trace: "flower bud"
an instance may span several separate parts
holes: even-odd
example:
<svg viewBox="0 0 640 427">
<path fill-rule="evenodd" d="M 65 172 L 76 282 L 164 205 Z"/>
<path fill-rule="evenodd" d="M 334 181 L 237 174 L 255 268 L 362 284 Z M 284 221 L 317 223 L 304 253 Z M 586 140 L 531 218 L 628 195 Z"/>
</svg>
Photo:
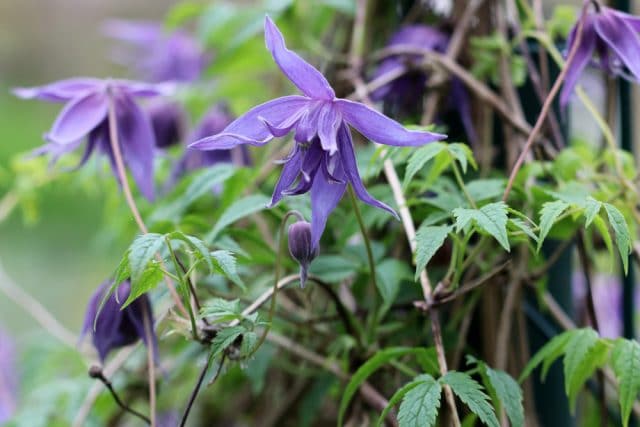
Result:
<svg viewBox="0 0 640 427">
<path fill-rule="evenodd" d="M 307 278 L 309 265 L 318 254 L 318 248 L 312 246 L 312 236 L 310 223 L 303 221 L 299 221 L 289 226 L 288 232 L 288 241 L 289 251 L 291 255 L 300 265 L 300 283 L 302 288 L 304 288 Z"/>
<path fill-rule="evenodd" d="M 155 136 L 156 146 L 159 148 L 166 148 L 178 143 L 183 138 L 184 130 L 184 114 L 180 105 L 174 102 L 164 100 L 160 100 L 149 104 L 146 109 L 150 119 Z"/>
</svg>

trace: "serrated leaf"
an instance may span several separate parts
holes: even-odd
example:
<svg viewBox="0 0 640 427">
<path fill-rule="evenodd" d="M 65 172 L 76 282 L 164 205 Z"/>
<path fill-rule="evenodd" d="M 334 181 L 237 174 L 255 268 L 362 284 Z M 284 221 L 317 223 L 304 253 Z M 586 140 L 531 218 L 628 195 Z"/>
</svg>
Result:
<svg viewBox="0 0 640 427">
<path fill-rule="evenodd" d="M 496 416 L 493 408 L 489 402 L 489 397 L 484 393 L 481 385 L 467 374 L 455 371 L 449 371 L 439 380 L 441 383 L 448 384 L 453 392 L 464 402 L 473 413 L 476 414 L 483 423 L 491 427 L 500 427 L 499 423 Z"/>
<path fill-rule="evenodd" d="M 521 382 L 530 375 L 533 370 L 539 365 L 544 362 L 543 371 L 541 376 L 544 380 L 546 373 L 553 362 L 564 353 L 564 350 L 571 336 L 574 331 L 567 331 L 555 336 L 536 353 L 527 364 L 519 378 L 519 382 Z"/>
<path fill-rule="evenodd" d="M 156 254 L 162 247 L 164 243 L 164 236 L 157 233 L 147 233 L 136 238 L 128 250 L 128 257 L 131 275 L 132 288 L 136 282 L 139 281 L 146 269 L 150 261 L 154 258 Z"/>
<path fill-rule="evenodd" d="M 613 242 L 611 237 L 610 232 L 604 220 L 599 216 L 595 216 L 593 219 L 593 223 L 598 230 L 604 242 L 612 262 L 611 264 L 613 267 L 614 255 L 614 251 Z"/>
<path fill-rule="evenodd" d="M 371 374 L 390 361 L 403 356 L 413 354 L 417 354 L 428 351 L 427 349 L 416 347 L 391 347 L 379 351 L 375 354 L 362 365 L 358 369 L 352 376 L 343 393 L 340 404 L 338 418 L 338 426 L 342 426 L 345 413 L 351 399 L 360 386 Z"/>
<path fill-rule="evenodd" d="M 574 330 L 565 348 L 564 366 L 565 386 L 565 391 L 570 400 L 570 405 L 573 413 L 575 403 L 575 399 L 577 392 L 576 387 L 582 384 L 586 378 L 581 381 L 589 364 L 587 359 L 589 352 L 597 345 L 599 338 L 598 333 L 589 328 Z"/>
<path fill-rule="evenodd" d="M 214 338 L 211 343 L 212 356 L 211 357 L 212 359 L 219 355 L 241 335 L 246 332 L 246 328 L 242 326 L 234 326 L 219 330 Z"/>
<path fill-rule="evenodd" d="M 470 163 L 474 169 L 477 169 L 477 165 L 473 156 L 473 154 L 469 146 L 465 144 L 459 143 L 449 143 L 448 146 L 448 150 L 458 162 L 461 166 L 463 173 L 466 173 L 467 169 L 467 163 Z"/>
<path fill-rule="evenodd" d="M 556 200 L 554 201 L 545 203 L 540 212 L 540 224 L 539 222 L 540 229 L 538 241 L 538 246 L 537 250 L 540 251 L 543 242 L 557 219 L 569 206 L 569 204 L 561 200 Z"/>
<path fill-rule="evenodd" d="M 130 267 L 129 262 L 129 250 L 127 250 L 121 260 L 119 264 L 114 273 L 114 283 L 119 284 L 125 280 L 129 279 L 131 275 Z"/>
<path fill-rule="evenodd" d="M 236 261 L 235 257 L 231 252 L 224 250 L 218 250 L 210 253 L 210 258 L 213 262 L 215 268 L 226 277 L 238 286 L 244 290 L 246 290 L 244 283 L 237 273 Z"/>
<path fill-rule="evenodd" d="M 245 217 L 262 210 L 266 208 L 271 199 L 263 195 L 250 195 L 234 202 L 221 216 L 211 231 L 204 240 L 210 242 L 214 241 L 217 236 L 224 228 L 238 220 Z"/>
<path fill-rule="evenodd" d="M 398 416 L 398 422 L 400 427 L 429 427 L 435 424 L 436 419 L 440 405 L 441 393 L 441 385 L 429 375 L 421 375 L 414 381 L 419 383 L 407 391 L 400 406 Z"/>
<path fill-rule="evenodd" d="M 479 209 L 472 209 L 458 208 L 454 209 L 453 214 L 456 219 L 456 227 L 458 231 L 464 228 L 467 228 L 470 222 L 474 221 L 480 229 L 486 232 L 495 238 L 505 250 L 510 251 L 510 247 L 506 227 L 508 218 L 507 215 L 507 205 L 503 202 L 496 202 L 485 205 Z"/>
<path fill-rule="evenodd" d="M 425 381 L 422 377 L 428 377 L 435 382 L 435 380 L 429 375 L 420 375 L 410 382 L 406 384 L 395 392 L 389 400 L 389 402 L 379 417 L 376 423 L 376 427 L 378 427 L 382 425 L 389 412 L 400 402 L 409 391 L 421 384 Z"/>
<path fill-rule="evenodd" d="M 633 405 L 640 391 L 640 345 L 636 340 L 618 339 L 615 344 L 612 351 L 611 364 L 617 379 L 619 386 L 619 401 L 623 426 L 628 426 Z"/>
<path fill-rule="evenodd" d="M 578 393 L 589 378 L 594 374 L 595 370 L 603 366 L 607 362 L 609 351 L 609 346 L 603 341 L 598 340 L 588 351 L 580 361 L 571 377 L 565 377 L 565 386 L 570 402 L 571 411 L 575 411 L 576 400 Z M 570 353 L 568 349 L 565 360 L 566 365 L 566 358 Z"/>
<path fill-rule="evenodd" d="M 524 425 L 524 412 L 522 391 L 519 385 L 510 375 L 505 372 L 486 367 L 487 376 L 510 421 L 513 427 L 520 427 Z"/>
<path fill-rule="evenodd" d="M 416 234 L 416 266 L 415 279 L 416 281 L 430 260 L 444 243 L 448 234 L 452 230 L 452 226 L 426 226 L 422 225 L 418 230 Z"/>
<path fill-rule="evenodd" d="M 183 242 L 193 251 L 197 258 L 203 260 L 207 265 L 209 272 L 212 272 L 214 268 L 213 263 L 210 257 L 209 250 L 205 242 L 195 236 L 187 235 L 178 231 L 174 231 L 167 236 L 171 239 L 175 239 Z"/>
<path fill-rule="evenodd" d="M 591 197 L 587 197 L 585 203 L 585 209 L 584 213 L 585 219 L 585 228 L 589 227 L 598 213 L 599 213 L 602 206 L 602 203 L 596 200 Z"/>
<path fill-rule="evenodd" d="M 445 143 L 435 142 L 424 146 L 416 150 L 408 161 L 403 186 L 406 188 L 411 180 L 421 168 L 422 169 L 427 162 L 432 159 L 448 147 Z"/>
<path fill-rule="evenodd" d="M 131 281 L 131 288 L 130 293 L 127 299 L 121 307 L 122 310 L 143 294 L 155 288 L 162 279 L 163 273 L 158 264 L 154 262 L 149 265 L 149 266 L 142 274 L 136 282 Z"/>
<path fill-rule="evenodd" d="M 608 203 L 604 203 L 604 207 L 611 225 L 614 230 L 616 243 L 622 260 L 625 274 L 628 274 L 628 260 L 631 249 L 631 237 L 627 223 L 621 212 L 614 206 Z"/>
<path fill-rule="evenodd" d="M 468 193 L 475 202 L 495 198 L 502 195 L 505 188 L 505 183 L 504 179 L 497 179 L 494 178 L 490 179 L 480 179 L 471 181 L 465 184 Z"/>
</svg>

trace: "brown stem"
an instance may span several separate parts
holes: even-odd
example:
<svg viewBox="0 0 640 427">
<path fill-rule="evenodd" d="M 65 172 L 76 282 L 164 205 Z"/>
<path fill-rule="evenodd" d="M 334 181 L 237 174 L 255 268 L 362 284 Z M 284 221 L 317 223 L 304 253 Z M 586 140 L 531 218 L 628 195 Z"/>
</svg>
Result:
<svg viewBox="0 0 640 427">
<path fill-rule="evenodd" d="M 511 191 L 517 174 L 523 164 L 524 160 L 528 153 L 543 125 L 546 117 L 576 55 L 582 41 L 584 22 L 584 18 L 586 11 L 586 7 L 583 7 L 582 13 L 576 33 L 575 41 L 570 51 L 566 61 L 564 67 L 558 76 L 549 94 L 545 100 L 544 104 L 533 129 L 530 134 L 521 153 L 512 169 L 507 186 L 501 200 L 506 201 Z"/>
</svg>

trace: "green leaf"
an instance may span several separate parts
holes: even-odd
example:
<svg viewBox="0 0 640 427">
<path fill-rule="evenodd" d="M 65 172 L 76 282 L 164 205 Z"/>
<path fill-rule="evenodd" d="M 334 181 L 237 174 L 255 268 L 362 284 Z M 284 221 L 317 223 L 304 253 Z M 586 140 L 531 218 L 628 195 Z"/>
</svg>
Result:
<svg viewBox="0 0 640 427">
<path fill-rule="evenodd" d="M 436 419 L 440 405 L 441 391 L 441 386 L 434 378 L 429 375 L 421 375 L 410 384 L 418 382 L 415 386 L 406 391 L 399 410 L 398 417 L 398 422 L 400 427 L 429 427 L 435 424 Z"/>
<path fill-rule="evenodd" d="M 576 400 L 578 393 L 589 378 L 594 374 L 595 370 L 605 365 L 607 361 L 609 353 L 609 347 L 607 343 L 599 339 L 579 361 L 574 371 L 570 377 L 565 378 L 565 386 L 570 402 L 571 411 L 575 411 Z M 567 362 L 567 358 L 570 354 L 570 347 L 568 347 L 565 358 L 565 367 Z"/>
<path fill-rule="evenodd" d="M 624 427 L 628 426 L 629 420 L 633 405 L 640 391 L 640 345 L 636 340 L 618 339 L 615 343 L 612 351 L 611 364 L 617 379 L 619 386 L 619 400 L 621 411 L 621 415 Z"/>
<path fill-rule="evenodd" d="M 212 359 L 219 355 L 241 335 L 246 332 L 246 328 L 242 326 L 234 326 L 219 330 L 214 338 L 211 343 L 212 356 L 211 357 Z"/>
<path fill-rule="evenodd" d="M 463 173 L 466 173 L 467 169 L 467 161 L 471 164 L 474 169 L 477 169 L 477 165 L 473 156 L 473 153 L 468 145 L 460 143 L 448 143 L 448 150 L 459 163 L 460 163 Z"/>
<path fill-rule="evenodd" d="M 557 200 L 545 203 L 540 212 L 540 229 L 538 241 L 538 252 L 541 248 L 543 242 L 557 219 L 569 206 L 569 204 L 561 200 Z"/>
<path fill-rule="evenodd" d="M 406 384 L 395 392 L 389 400 L 389 402 L 379 417 L 376 423 L 376 427 L 378 427 L 382 425 L 388 414 L 404 397 L 409 391 L 421 384 L 425 381 L 423 377 L 428 377 L 435 382 L 435 380 L 429 375 L 420 375 L 410 382 Z"/>
<path fill-rule="evenodd" d="M 236 221 L 266 208 L 271 199 L 263 195 L 251 195 L 240 199 L 233 203 L 221 216 L 211 231 L 206 237 L 205 240 L 209 242 L 214 241 L 218 234 L 226 227 Z"/>
<path fill-rule="evenodd" d="M 543 363 L 542 377 L 543 381 L 549 368 L 554 361 L 564 353 L 565 348 L 571 337 L 574 331 L 571 330 L 555 336 L 537 352 L 525 367 L 518 381 L 521 382 L 530 375 L 533 370 L 539 365 Z"/>
<path fill-rule="evenodd" d="M 385 259 L 375 267 L 377 277 L 376 284 L 379 292 L 383 300 L 385 305 L 390 306 L 395 300 L 399 290 L 400 284 L 403 279 L 411 277 L 411 273 L 406 263 L 396 259 Z"/>
<path fill-rule="evenodd" d="M 358 266 L 354 260 L 344 256 L 332 255 L 321 255 L 310 265 L 309 273 L 319 277 L 323 280 L 332 283 L 340 282 L 352 276 L 357 272 Z"/>
<path fill-rule="evenodd" d="M 536 242 L 538 241 L 538 238 L 528 224 L 522 220 L 518 218 L 509 218 L 509 223 L 513 225 L 516 228 L 523 232 L 529 237 Z"/>
<path fill-rule="evenodd" d="M 408 161 L 403 186 L 406 188 L 411 180 L 424 166 L 428 161 L 432 159 L 448 147 L 445 143 L 435 142 L 417 149 Z"/>
<path fill-rule="evenodd" d="M 599 216 L 595 216 L 593 219 L 593 223 L 598 230 L 604 242 L 612 262 L 611 264 L 613 267 L 614 256 L 614 252 L 613 243 L 611 237 L 610 232 L 604 220 Z"/>
<path fill-rule="evenodd" d="M 480 179 L 471 181 L 465 184 L 468 193 L 471 197 L 476 202 L 494 198 L 501 196 L 504 192 L 505 184 L 505 180 L 492 178 L 493 179 Z"/>
<path fill-rule="evenodd" d="M 201 309 L 201 316 L 206 317 L 214 317 L 214 320 L 209 319 L 212 323 L 227 322 L 241 318 L 241 311 L 240 303 L 238 299 L 230 301 L 220 298 L 216 298 L 204 304 L 206 305 Z"/>
<path fill-rule="evenodd" d="M 614 206 L 608 203 L 604 203 L 604 207 L 611 225 L 614 230 L 617 245 L 623 264 L 625 274 L 628 274 L 628 260 L 631 249 L 631 237 L 627 223 L 621 212 Z"/>
<path fill-rule="evenodd" d="M 163 277 L 163 273 L 158 264 L 154 262 L 146 269 L 144 271 L 139 279 L 135 282 L 131 281 L 131 288 L 129 296 L 122 306 L 121 309 L 125 308 L 140 296 L 156 287 Z"/>
<path fill-rule="evenodd" d="M 352 376 L 344 391 L 340 404 L 338 418 L 338 426 L 342 426 L 345 413 L 351 399 L 360 386 L 371 374 L 390 361 L 403 356 L 414 354 L 419 354 L 427 351 L 427 349 L 416 347 L 391 347 L 379 351 L 375 354 L 361 366 L 358 369 Z"/>
<path fill-rule="evenodd" d="M 128 257 L 131 274 L 132 287 L 136 281 L 140 280 L 148 265 L 162 247 L 164 243 L 164 236 L 157 233 L 147 233 L 136 238 L 130 247 L 128 253 Z"/>
<path fill-rule="evenodd" d="M 462 372 L 448 371 L 439 381 L 450 386 L 452 390 L 469 408 L 473 413 L 477 415 L 484 424 L 493 427 L 500 427 L 499 423 L 496 416 L 493 408 L 489 402 L 489 397 L 484 393 L 481 385 L 467 374 Z"/>
<path fill-rule="evenodd" d="M 585 219 L 585 228 L 589 227 L 598 213 L 599 213 L 602 206 L 602 203 L 598 201 L 591 197 L 587 197 L 585 203 L 585 209 L 584 213 Z"/>
<path fill-rule="evenodd" d="M 208 267 L 209 272 L 213 272 L 214 268 L 213 263 L 210 257 L 209 249 L 204 241 L 194 236 L 186 235 L 184 233 L 177 231 L 173 231 L 175 232 L 169 233 L 168 237 L 173 240 L 178 240 L 184 242 L 194 253 L 197 258 L 204 260 Z"/>
<path fill-rule="evenodd" d="M 522 391 L 518 383 L 507 373 L 499 370 L 494 370 L 485 366 L 488 379 L 503 407 L 513 427 L 520 427 L 524 425 L 524 412 Z"/>
<path fill-rule="evenodd" d="M 505 250 L 510 251 L 506 227 L 508 218 L 507 215 L 507 205 L 503 202 L 496 202 L 485 205 L 479 209 L 472 209 L 458 208 L 454 209 L 453 214 L 456 219 L 456 227 L 458 231 L 467 227 L 471 221 L 475 221 L 478 227 L 495 238 Z"/>
<path fill-rule="evenodd" d="M 430 260 L 444 243 L 448 234 L 452 230 L 452 226 L 426 226 L 423 224 L 418 230 L 416 234 L 416 266 L 415 279 L 416 281 Z"/>
<path fill-rule="evenodd" d="M 575 407 L 575 399 L 580 388 L 596 367 L 597 359 L 589 358 L 589 353 L 596 348 L 599 338 L 597 332 L 589 328 L 574 330 L 565 348 L 564 366 L 565 386 L 566 393 L 570 400 L 571 411 L 573 412 Z"/>
<path fill-rule="evenodd" d="M 237 273 L 236 261 L 235 257 L 231 252 L 224 250 L 218 250 L 210 253 L 210 257 L 213 262 L 215 268 L 226 277 L 242 289 L 246 290 L 244 283 Z"/>
</svg>

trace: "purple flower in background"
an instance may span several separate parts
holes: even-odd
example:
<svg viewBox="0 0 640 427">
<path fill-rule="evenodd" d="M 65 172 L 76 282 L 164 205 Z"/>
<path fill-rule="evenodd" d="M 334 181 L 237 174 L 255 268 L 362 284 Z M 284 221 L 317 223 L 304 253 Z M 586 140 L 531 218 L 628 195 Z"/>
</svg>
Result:
<svg viewBox="0 0 640 427">
<path fill-rule="evenodd" d="M 0 329 L 0 424 L 7 421 L 12 417 L 16 410 L 17 405 L 18 385 L 18 381 L 16 361 L 16 352 L 14 343 L 10 336 Z"/>
<path fill-rule="evenodd" d="M 109 352 L 114 349 L 135 343 L 138 339 L 142 339 L 145 344 L 153 346 L 155 356 L 157 357 L 157 339 L 154 332 L 152 336 L 152 343 L 148 343 L 145 331 L 145 319 L 153 330 L 153 321 L 152 308 L 148 297 L 145 293 L 125 308 L 121 309 L 122 305 L 130 295 L 130 283 L 128 280 L 121 283 L 116 290 L 105 302 L 100 312 L 98 312 L 102 299 L 112 284 L 109 280 L 100 285 L 89 301 L 81 335 L 81 339 L 87 333 L 91 333 L 93 343 L 103 363 Z"/>
<path fill-rule="evenodd" d="M 39 87 L 27 88 L 18 88 L 13 91 L 16 96 L 26 99 L 39 99 L 44 101 L 66 103 L 45 138 L 49 142 L 37 150 L 35 154 L 50 154 L 53 163 L 62 155 L 74 150 L 80 146 L 86 135 L 87 141 L 85 151 L 79 166 L 85 163 L 95 149 L 109 157 L 116 179 L 118 175 L 115 169 L 115 159 L 111 148 L 108 118 L 109 104 L 113 103 L 117 124 L 117 131 L 123 158 L 142 194 L 149 200 L 153 199 L 154 193 L 153 170 L 153 155 L 155 143 L 154 133 L 148 116 L 138 105 L 135 98 L 161 95 L 161 90 L 156 86 L 132 81 L 84 78 L 74 78 Z"/>
<path fill-rule="evenodd" d="M 560 97 L 561 106 L 566 106 L 584 68 L 597 56 L 599 67 L 610 74 L 624 77 L 630 80 L 636 81 L 640 79 L 640 37 L 638 33 L 640 29 L 640 17 L 628 14 L 591 2 L 597 10 L 584 15 L 581 42 L 571 64 L 566 76 Z M 576 33 L 581 21 L 578 21 L 570 33 L 567 42 L 567 52 L 571 51 L 576 39 Z"/>
<path fill-rule="evenodd" d="M 183 137 L 185 125 L 184 111 L 181 106 L 176 102 L 159 99 L 148 104 L 145 109 L 150 119 L 154 134 L 156 147 L 161 148 L 167 148 L 180 142 Z"/>
<path fill-rule="evenodd" d="M 204 51 L 200 43 L 185 31 L 180 29 L 171 31 L 165 28 L 161 23 L 145 21 L 110 20 L 104 26 L 105 34 L 130 45 L 131 49 L 117 52 L 116 59 L 120 62 L 133 67 L 139 78 L 155 82 L 172 81 L 190 82 L 199 79 L 210 58 Z"/>
<path fill-rule="evenodd" d="M 219 134 L 199 140 L 190 146 L 204 150 L 230 149 L 242 144 L 263 146 L 275 137 L 282 137 L 294 130 L 295 146 L 283 161 L 283 170 L 272 197 L 271 206 L 275 205 L 284 195 L 297 195 L 311 191 L 312 225 L 312 245 L 316 247 L 324 230 L 328 216 L 336 207 L 344 192 L 347 184 L 351 184 L 356 194 L 363 202 L 385 210 L 397 216 L 392 208 L 375 199 L 366 190 L 359 175 L 349 125 L 355 128 L 364 136 L 379 143 L 395 146 L 417 146 L 445 138 L 445 135 L 419 131 L 410 131 L 378 112 L 360 103 L 337 98 L 329 83 L 321 73 L 295 53 L 287 49 L 282 35 L 270 18 L 265 19 L 265 35 L 266 45 L 280 69 L 302 92 L 304 96 L 286 96 L 272 100 L 253 108 L 230 124 Z"/>
<path fill-rule="evenodd" d="M 372 92 L 371 97 L 374 101 L 386 101 L 394 115 L 419 115 L 422 108 L 422 98 L 425 92 L 428 74 L 418 66 L 424 56 L 417 53 L 400 53 L 384 58 L 375 70 L 372 79 L 378 78 L 386 74 L 393 73 L 408 67 L 408 71 L 400 77 L 384 85 Z M 387 43 L 387 47 L 399 49 L 403 48 L 416 51 L 430 51 L 442 53 L 446 52 L 449 42 L 448 35 L 432 27 L 425 25 L 416 24 L 403 27 L 393 34 Z M 458 78 L 451 78 L 451 96 L 448 101 L 453 109 L 457 110 L 470 142 L 476 141 L 476 133 L 472 122 L 469 96 L 463 83 Z"/>
</svg>

